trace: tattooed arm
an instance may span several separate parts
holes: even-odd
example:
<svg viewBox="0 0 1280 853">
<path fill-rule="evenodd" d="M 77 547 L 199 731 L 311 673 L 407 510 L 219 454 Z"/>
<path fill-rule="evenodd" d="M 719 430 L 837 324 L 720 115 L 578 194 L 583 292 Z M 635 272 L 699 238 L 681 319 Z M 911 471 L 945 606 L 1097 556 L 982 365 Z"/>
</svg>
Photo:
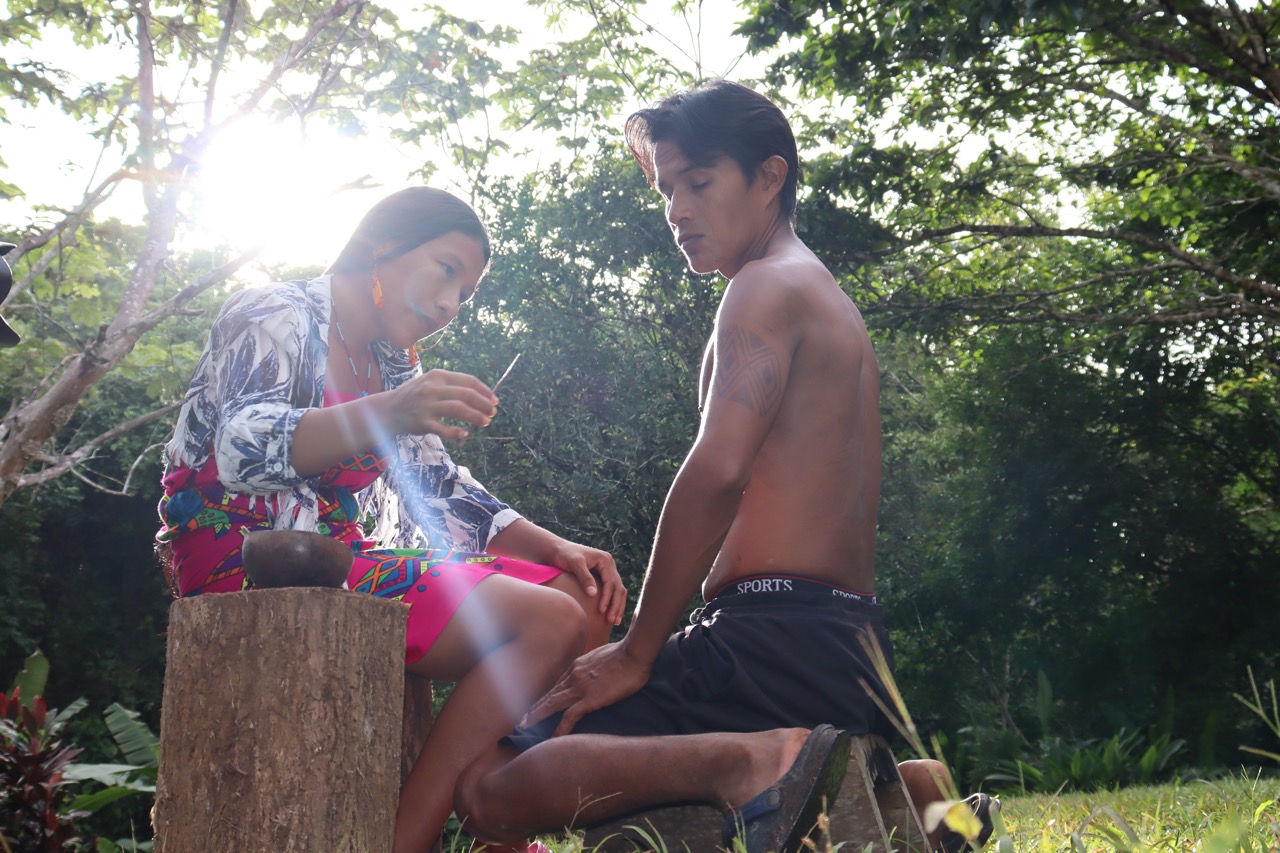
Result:
<svg viewBox="0 0 1280 853">
<path fill-rule="evenodd" d="M 706 576 L 737 513 L 742 495 L 750 480 L 755 460 L 771 429 L 785 395 L 792 358 L 803 332 L 795 290 L 780 274 L 779 265 L 765 261 L 746 265 L 727 287 L 704 363 L 700 398 L 701 422 L 698 436 L 675 479 L 665 501 L 645 582 L 632 625 L 624 642 L 639 660 L 652 660 Z"/>
</svg>

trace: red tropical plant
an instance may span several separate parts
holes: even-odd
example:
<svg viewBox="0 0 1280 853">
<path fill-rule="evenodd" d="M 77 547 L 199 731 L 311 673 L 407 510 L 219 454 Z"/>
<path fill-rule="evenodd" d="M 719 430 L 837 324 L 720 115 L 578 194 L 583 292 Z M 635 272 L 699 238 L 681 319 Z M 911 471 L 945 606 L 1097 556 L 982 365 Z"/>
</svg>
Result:
<svg viewBox="0 0 1280 853">
<path fill-rule="evenodd" d="M 71 822 L 81 814 L 64 809 L 70 796 L 63 771 L 82 750 L 63 743 L 60 736 L 62 725 L 56 714 L 51 714 L 43 697 L 37 696 L 27 704 L 20 700 L 20 688 L 15 688 L 9 696 L 0 691 L 0 846 L 10 850 L 56 853 L 73 848 L 79 841 Z"/>
</svg>

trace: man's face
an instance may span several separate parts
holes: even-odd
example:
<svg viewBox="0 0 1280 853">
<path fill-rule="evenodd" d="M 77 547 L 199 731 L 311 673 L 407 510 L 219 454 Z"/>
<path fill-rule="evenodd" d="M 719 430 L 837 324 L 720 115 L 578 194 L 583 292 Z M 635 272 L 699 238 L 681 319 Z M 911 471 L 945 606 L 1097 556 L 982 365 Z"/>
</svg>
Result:
<svg viewBox="0 0 1280 853">
<path fill-rule="evenodd" d="M 660 141 L 654 147 L 654 183 L 666 202 L 666 215 L 677 243 L 694 272 L 704 274 L 717 271 L 730 278 L 753 257 L 771 222 L 768 204 L 770 197 L 757 181 L 749 183 L 736 161 L 722 154 L 709 165 L 698 165 L 691 162 L 674 142 Z"/>
</svg>

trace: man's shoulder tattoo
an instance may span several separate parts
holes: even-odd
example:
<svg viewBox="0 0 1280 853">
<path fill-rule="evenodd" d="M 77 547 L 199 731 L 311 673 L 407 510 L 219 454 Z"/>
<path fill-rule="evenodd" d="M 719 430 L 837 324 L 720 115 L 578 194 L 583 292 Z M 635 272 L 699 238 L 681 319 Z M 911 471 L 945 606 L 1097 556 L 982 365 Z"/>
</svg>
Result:
<svg viewBox="0 0 1280 853">
<path fill-rule="evenodd" d="M 725 330 L 716 349 L 715 389 L 718 394 L 737 402 L 763 417 L 773 410 L 780 399 L 783 385 L 778 355 L 756 332 L 738 325 Z"/>
</svg>

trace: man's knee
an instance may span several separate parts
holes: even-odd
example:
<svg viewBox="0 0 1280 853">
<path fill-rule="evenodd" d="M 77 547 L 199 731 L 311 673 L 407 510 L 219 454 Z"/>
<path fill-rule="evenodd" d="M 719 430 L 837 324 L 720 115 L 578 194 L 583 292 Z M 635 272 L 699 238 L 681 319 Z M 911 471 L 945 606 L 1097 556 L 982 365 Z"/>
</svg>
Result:
<svg viewBox="0 0 1280 853">
<path fill-rule="evenodd" d="M 948 798 L 954 790 L 954 783 L 947 767 L 939 761 L 927 759 L 901 761 L 898 766 L 899 772 L 910 797 L 919 811 L 928 803 Z"/>
</svg>

